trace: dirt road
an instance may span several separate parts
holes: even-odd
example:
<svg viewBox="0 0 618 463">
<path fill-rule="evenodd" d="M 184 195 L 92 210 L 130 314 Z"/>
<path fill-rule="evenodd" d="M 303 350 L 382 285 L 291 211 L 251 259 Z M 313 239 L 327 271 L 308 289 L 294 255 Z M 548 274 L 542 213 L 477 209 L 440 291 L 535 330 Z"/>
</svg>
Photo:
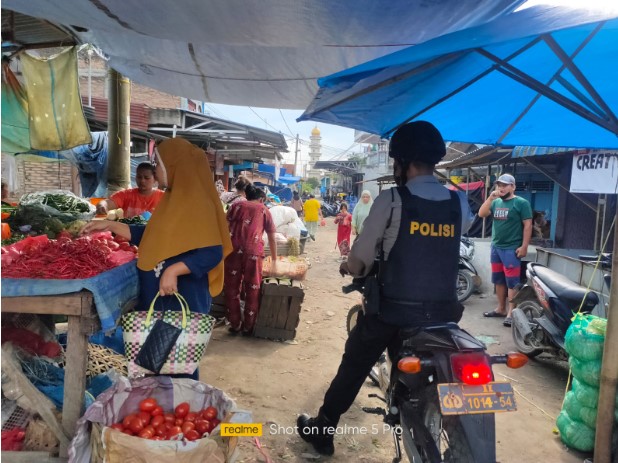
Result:
<svg viewBox="0 0 618 463">
<path fill-rule="evenodd" d="M 237 401 L 239 408 L 252 411 L 255 422 L 264 423 L 264 435 L 259 439 L 264 450 L 274 462 L 301 462 L 314 461 L 318 455 L 296 435 L 293 429 L 298 414 L 303 411 L 315 414 L 329 383 L 336 373 L 346 338 L 345 320 L 348 308 L 358 302 L 358 295 L 342 295 L 341 285 L 351 280 L 339 276 L 335 242 L 336 230 L 331 218 L 327 226 L 319 230 L 316 242 L 307 242 L 305 255 L 312 265 L 305 283 L 305 298 L 295 341 L 286 343 L 232 336 L 223 328 L 216 329 L 200 369 L 201 380 L 222 389 Z M 531 362 L 521 370 L 510 370 L 505 367 L 495 367 L 496 380 L 511 380 L 517 393 L 518 411 L 496 415 L 497 454 L 499 463 L 531 462 L 551 462 L 580 463 L 586 457 L 568 450 L 553 432 L 556 417 L 560 410 L 567 374 L 566 365 L 540 359 Z M 340 424 L 352 427 L 347 434 L 335 437 L 335 455 L 327 460 L 331 462 L 390 462 L 394 454 L 391 433 L 385 430 L 378 416 L 364 413 L 361 406 L 380 406 L 380 401 L 366 396 L 380 391 L 367 381 L 353 406 L 342 418 Z M 482 312 L 495 308 L 493 295 L 473 295 L 467 303 L 461 326 L 485 342 L 492 353 L 502 353 L 515 350 L 509 330 L 496 319 L 483 319 Z M 266 461 L 250 438 L 242 438 L 240 462 L 257 462 Z M 475 265 L 487 265 L 483 261 Z"/>
</svg>

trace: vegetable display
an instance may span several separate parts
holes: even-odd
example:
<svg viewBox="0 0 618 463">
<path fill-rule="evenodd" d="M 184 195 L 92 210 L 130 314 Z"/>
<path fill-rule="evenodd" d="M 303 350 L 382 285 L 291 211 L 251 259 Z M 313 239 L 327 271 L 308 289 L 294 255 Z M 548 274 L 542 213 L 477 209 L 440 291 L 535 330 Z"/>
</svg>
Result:
<svg viewBox="0 0 618 463">
<path fill-rule="evenodd" d="M 199 411 L 191 412 L 189 403 L 185 402 L 178 405 L 173 412 L 165 412 L 154 398 L 146 398 L 140 402 L 138 411 L 125 416 L 123 420 L 110 426 L 113 429 L 129 435 L 152 440 L 184 440 L 193 441 L 208 436 L 220 422 L 217 409 L 211 406 Z"/>
<path fill-rule="evenodd" d="M 48 240 L 45 236 L 29 238 L 7 247 L 2 247 L 2 278 L 60 279 L 80 279 L 89 278 L 135 259 L 138 247 L 132 246 L 127 242 L 113 239 L 110 232 L 101 232 L 73 240 L 68 232 L 62 231 L 57 240 Z"/>
<path fill-rule="evenodd" d="M 33 193 L 24 195 L 20 200 L 20 204 L 39 204 L 47 206 L 59 211 L 77 215 L 92 212 L 92 207 L 89 202 L 68 192 L 62 192 L 53 192 Z"/>
<path fill-rule="evenodd" d="M 148 222 L 147 220 L 140 216 L 133 216 L 135 217 L 126 218 L 122 218 L 118 220 L 118 222 L 131 225 L 142 224 L 147 224 Z"/>
</svg>

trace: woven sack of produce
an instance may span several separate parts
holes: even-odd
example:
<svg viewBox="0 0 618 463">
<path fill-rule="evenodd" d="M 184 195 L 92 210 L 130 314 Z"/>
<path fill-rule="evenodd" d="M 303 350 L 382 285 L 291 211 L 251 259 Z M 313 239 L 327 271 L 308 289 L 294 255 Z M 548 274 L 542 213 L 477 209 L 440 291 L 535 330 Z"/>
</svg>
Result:
<svg viewBox="0 0 618 463">
<path fill-rule="evenodd" d="M 299 280 L 301 281 L 305 279 L 308 268 L 307 261 L 301 258 L 279 256 L 275 265 L 273 267 L 271 256 L 269 256 L 264 259 L 262 273 L 263 277 L 287 278 L 293 280 Z"/>
<path fill-rule="evenodd" d="M 565 347 L 570 356 L 576 357 L 577 359 L 586 361 L 591 360 L 600 360 L 602 356 L 604 344 L 607 320 L 593 315 L 577 313 L 565 336 Z"/>
<path fill-rule="evenodd" d="M 572 419 L 564 410 L 558 416 L 556 423 L 559 430 L 561 439 L 568 447 L 587 452 L 594 449 L 595 435 L 595 430 L 587 426 L 583 423 Z"/>
<path fill-rule="evenodd" d="M 86 411 L 84 415 L 78 422 L 75 436 L 69 448 L 69 460 L 73 463 L 124 463 L 128 461 L 135 463 L 232 463 L 238 458 L 237 437 L 221 437 L 220 424 L 209 435 L 191 442 L 179 436 L 179 440 L 152 440 L 125 434 L 111 427 L 136 411 L 141 401 L 152 396 L 166 413 L 172 411 L 181 403 L 188 402 L 191 410 L 199 410 L 210 406 L 215 407 L 223 422 L 245 423 L 252 422 L 251 413 L 237 411 L 234 401 L 221 390 L 207 384 L 188 379 L 179 379 L 166 376 L 159 376 L 130 380 L 123 376 L 110 388 L 98 396 L 96 400 Z"/>
</svg>

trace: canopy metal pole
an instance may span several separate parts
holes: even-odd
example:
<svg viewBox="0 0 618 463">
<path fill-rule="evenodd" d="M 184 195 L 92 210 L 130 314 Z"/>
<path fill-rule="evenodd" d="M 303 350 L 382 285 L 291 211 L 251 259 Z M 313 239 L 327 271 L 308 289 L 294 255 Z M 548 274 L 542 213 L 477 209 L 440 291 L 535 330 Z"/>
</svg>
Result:
<svg viewBox="0 0 618 463">
<path fill-rule="evenodd" d="M 483 200 L 488 197 L 489 192 L 489 188 L 491 173 L 491 165 L 487 165 L 487 172 L 485 180 L 484 196 Z M 482 222 L 482 232 L 481 237 L 484 238 L 486 237 L 486 217 L 483 217 Z"/>
<path fill-rule="evenodd" d="M 611 450 L 612 432 L 614 421 L 615 400 L 618 382 L 618 252 L 618 234 L 614 227 L 614 240 L 612 258 L 612 273 L 609 304 L 607 315 L 607 323 L 601 373 L 596 430 L 594 457 L 595 463 L 610 463 L 611 457 Z M 616 222 L 618 222 L 618 206 L 616 212 Z"/>
</svg>

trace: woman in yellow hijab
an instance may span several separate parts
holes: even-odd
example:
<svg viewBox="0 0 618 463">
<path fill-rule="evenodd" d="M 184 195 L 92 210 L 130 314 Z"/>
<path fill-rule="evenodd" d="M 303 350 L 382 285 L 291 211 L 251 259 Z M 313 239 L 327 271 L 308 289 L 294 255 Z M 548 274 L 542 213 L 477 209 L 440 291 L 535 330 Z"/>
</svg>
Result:
<svg viewBox="0 0 618 463">
<path fill-rule="evenodd" d="M 205 313 L 210 311 L 212 298 L 221 292 L 223 285 L 223 260 L 233 250 L 225 214 L 221 205 L 207 157 L 204 151 L 184 139 L 174 138 L 162 142 L 157 148 L 161 161 L 157 167 L 156 174 L 158 182 L 167 185 L 167 189 L 147 225 L 130 225 L 108 221 L 92 221 L 83 228 L 82 234 L 107 230 L 124 237 L 139 246 L 139 258 L 137 263 L 140 286 L 138 310 L 147 310 L 157 291 L 162 297 L 158 298 L 156 310 L 180 310 L 176 297 L 169 297 L 175 292 L 182 294 L 188 302 L 191 311 Z M 162 177 L 167 175 L 167 183 Z"/>
</svg>

